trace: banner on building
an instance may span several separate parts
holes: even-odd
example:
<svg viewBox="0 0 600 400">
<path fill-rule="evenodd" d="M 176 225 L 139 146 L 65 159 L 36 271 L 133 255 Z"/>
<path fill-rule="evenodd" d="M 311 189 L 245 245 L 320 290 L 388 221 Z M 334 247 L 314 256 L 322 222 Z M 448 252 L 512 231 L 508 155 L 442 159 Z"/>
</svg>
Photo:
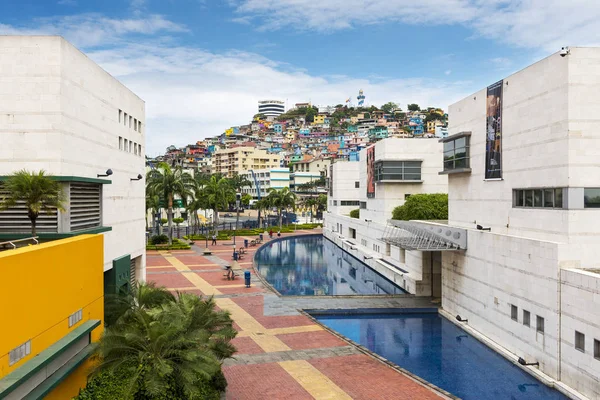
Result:
<svg viewBox="0 0 600 400">
<path fill-rule="evenodd" d="M 498 179 L 502 178 L 502 107 L 503 81 L 501 80 L 487 88 L 487 97 L 486 102 L 487 106 L 486 119 L 486 150 L 485 173 L 485 179 Z"/>
<path fill-rule="evenodd" d="M 367 198 L 375 198 L 375 170 L 374 166 L 375 152 L 375 146 L 372 146 L 367 149 Z"/>
<path fill-rule="evenodd" d="M 334 177 L 333 172 L 333 165 L 330 165 L 329 168 L 329 195 L 333 197 L 333 181 Z"/>
</svg>

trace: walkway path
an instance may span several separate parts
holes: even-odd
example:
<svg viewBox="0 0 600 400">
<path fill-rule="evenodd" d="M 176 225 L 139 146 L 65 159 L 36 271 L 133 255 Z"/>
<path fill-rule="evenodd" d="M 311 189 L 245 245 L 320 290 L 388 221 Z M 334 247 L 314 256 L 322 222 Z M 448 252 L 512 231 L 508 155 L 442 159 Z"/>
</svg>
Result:
<svg viewBox="0 0 600 400">
<path fill-rule="evenodd" d="M 217 306 L 230 312 L 239 335 L 232 342 L 238 350 L 234 359 L 225 361 L 223 370 L 228 382 L 227 399 L 252 400 L 299 399 L 441 399 L 439 395 L 411 378 L 391 368 L 327 331 L 307 317 L 299 313 L 295 308 L 344 308 L 346 301 L 359 302 L 360 306 L 371 307 L 376 303 L 378 307 L 398 307 L 398 300 L 390 298 L 371 303 L 366 299 L 335 299 L 321 300 L 311 303 L 307 299 L 289 298 L 280 298 L 265 288 L 253 274 L 251 288 L 245 288 L 242 277 L 231 282 L 224 278 L 222 265 L 231 262 L 232 245 L 210 246 L 213 256 L 202 256 L 203 243 L 200 248 L 194 245 L 190 251 L 147 252 L 147 279 L 175 291 L 189 292 L 201 295 L 214 295 Z M 252 246 L 240 263 L 241 268 L 251 270 L 251 261 L 256 248 Z M 314 230 L 296 233 L 315 233 Z"/>
</svg>

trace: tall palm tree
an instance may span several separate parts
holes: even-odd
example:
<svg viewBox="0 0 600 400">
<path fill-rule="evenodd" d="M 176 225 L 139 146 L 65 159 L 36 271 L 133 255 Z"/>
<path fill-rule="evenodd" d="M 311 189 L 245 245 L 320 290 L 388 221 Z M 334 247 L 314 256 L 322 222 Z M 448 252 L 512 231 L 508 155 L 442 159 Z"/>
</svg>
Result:
<svg viewBox="0 0 600 400">
<path fill-rule="evenodd" d="M 271 188 L 269 189 L 267 199 L 269 199 L 269 204 L 277 209 L 278 215 L 278 219 L 279 229 L 283 228 L 282 227 L 282 215 L 283 211 L 291 208 L 295 208 L 296 198 L 295 193 L 291 192 L 288 187 L 278 190 Z"/>
<path fill-rule="evenodd" d="M 195 184 L 191 175 L 183 171 L 182 167 L 178 166 L 172 168 L 166 163 L 162 162 L 158 164 L 157 169 L 153 169 L 147 173 L 147 190 L 154 191 L 160 194 L 167 205 L 168 213 L 168 229 L 169 243 L 172 243 L 173 235 L 173 209 L 174 197 L 179 196 L 185 206 L 192 195 L 192 189 Z"/>
<path fill-rule="evenodd" d="M 158 192 L 152 188 L 147 188 L 146 191 L 146 229 L 148 229 L 148 221 L 147 214 L 150 209 L 152 217 L 154 219 L 160 208 L 160 196 Z M 159 226 L 160 228 L 160 223 Z"/>
<path fill-rule="evenodd" d="M 229 178 L 229 181 L 236 192 L 240 191 L 242 188 L 251 186 L 252 185 L 245 175 L 240 175 L 236 173 L 232 176 L 234 177 Z"/>
<path fill-rule="evenodd" d="M 2 188 L 6 190 L 7 194 L 2 198 L 0 198 L 0 209 L 7 209 L 16 205 L 22 202 L 27 209 L 28 215 L 31 222 L 31 232 L 34 237 L 37 235 L 36 222 L 41 212 L 51 214 L 57 210 L 65 210 L 63 205 L 66 200 L 59 183 L 51 178 L 51 175 L 46 174 L 44 170 L 37 172 L 30 172 L 24 169 L 14 173 L 2 184 Z"/>
<path fill-rule="evenodd" d="M 125 376 L 128 394 L 134 398 L 204 398 L 207 383 L 220 372 L 222 360 L 232 356 L 236 349 L 229 342 L 237 335 L 227 311 L 215 311 L 215 302 L 211 299 L 203 300 L 196 295 L 179 292 L 177 300 L 168 300 L 157 306 L 149 309 L 140 307 L 131 309 L 126 320 L 107 328 L 98 345 L 96 356 L 98 360 L 95 375 L 105 372 Z"/>
<path fill-rule="evenodd" d="M 213 216 L 216 234 L 218 234 L 218 211 L 227 209 L 230 203 L 235 200 L 235 191 L 228 178 L 215 176 L 211 176 L 211 179 L 207 182 L 202 191 L 202 193 L 208 205 L 213 211 Z"/>
<path fill-rule="evenodd" d="M 126 325 L 131 314 L 139 310 L 148 310 L 169 302 L 175 301 L 175 296 L 165 288 L 156 286 L 155 282 L 139 282 L 133 287 L 129 293 L 110 294 L 105 296 L 105 324 L 110 327 L 118 322 Z"/>
</svg>

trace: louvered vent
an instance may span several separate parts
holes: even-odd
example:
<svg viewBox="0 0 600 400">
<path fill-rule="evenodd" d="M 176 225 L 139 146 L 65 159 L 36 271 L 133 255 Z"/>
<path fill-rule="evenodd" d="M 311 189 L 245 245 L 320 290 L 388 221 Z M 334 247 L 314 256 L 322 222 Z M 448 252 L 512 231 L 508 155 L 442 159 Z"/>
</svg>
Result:
<svg viewBox="0 0 600 400">
<path fill-rule="evenodd" d="M 136 287 L 137 282 L 136 277 L 136 261 L 138 257 L 137 257 L 130 260 L 130 284 L 132 289 Z"/>
<path fill-rule="evenodd" d="M 27 209 L 24 205 L 24 202 L 19 202 L 16 206 L 4 211 L 0 211 L 0 233 L 31 233 L 31 223 L 28 217 Z M 37 233 L 56 233 L 58 228 L 58 219 L 56 209 L 49 215 L 44 212 L 40 214 L 36 221 Z M 0 199 L 9 194 L 1 189 L 0 188 Z"/>
<path fill-rule="evenodd" d="M 98 184 L 94 184 L 75 182 L 70 182 L 70 227 L 71 231 L 75 231 L 97 227 L 101 226 L 101 186 Z"/>
</svg>

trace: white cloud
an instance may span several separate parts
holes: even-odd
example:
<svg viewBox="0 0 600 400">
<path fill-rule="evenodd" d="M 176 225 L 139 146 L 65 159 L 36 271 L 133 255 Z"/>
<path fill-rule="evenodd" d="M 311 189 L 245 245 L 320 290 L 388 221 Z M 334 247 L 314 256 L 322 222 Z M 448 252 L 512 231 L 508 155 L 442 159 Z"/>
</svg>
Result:
<svg viewBox="0 0 600 400">
<path fill-rule="evenodd" d="M 134 18 L 116 19 L 93 13 L 77 15 L 34 19 L 33 22 L 23 27 L 0 24 L 0 34 L 11 35 L 26 34 L 38 34 L 61 35 L 79 47 L 89 47 L 113 44 L 129 35 L 152 35 L 163 32 L 187 32 L 186 28 L 167 19 L 160 15 L 149 15 L 144 18 Z"/>
<path fill-rule="evenodd" d="M 77 0 L 60 0 L 56 3 L 59 5 L 75 6 L 79 4 L 78 3 Z"/>
<path fill-rule="evenodd" d="M 476 35 L 501 41 L 518 47 L 541 48 L 554 51 L 565 45 L 600 45 L 600 2 L 591 0 L 466 0 L 320 0 L 233 0 L 239 20 L 248 23 L 251 18 L 260 20 L 261 29 L 279 29 L 292 27 L 299 30 L 315 30 L 324 32 L 351 28 L 359 26 L 392 22 L 399 22 L 407 24 L 430 24 L 443 25 L 460 24 L 474 29 Z"/>
<path fill-rule="evenodd" d="M 285 64 L 275 62 L 253 53 L 239 52 L 219 54 L 188 47 L 168 47 L 138 44 L 106 50 L 89 52 L 88 55 L 115 76 L 146 101 L 147 123 L 147 154 L 155 155 L 163 152 L 168 145 L 182 146 L 206 137 L 220 134 L 228 127 L 248 123 L 253 114 L 257 113 L 257 101 L 266 98 L 278 98 L 287 101 L 289 105 L 303 101 L 311 101 L 315 104 L 342 104 L 350 95 L 354 100 L 360 89 L 364 89 L 368 104 L 381 105 L 390 100 L 405 106 L 409 102 L 446 108 L 452 102 L 471 92 L 470 82 L 449 82 L 427 79 L 358 79 L 345 76 L 325 77 L 314 76 Z"/>
<path fill-rule="evenodd" d="M 452 71 L 451 70 L 447 70 L 443 73 L 445 73 L 445 75 L 450 75 Z"/>
</svg>

